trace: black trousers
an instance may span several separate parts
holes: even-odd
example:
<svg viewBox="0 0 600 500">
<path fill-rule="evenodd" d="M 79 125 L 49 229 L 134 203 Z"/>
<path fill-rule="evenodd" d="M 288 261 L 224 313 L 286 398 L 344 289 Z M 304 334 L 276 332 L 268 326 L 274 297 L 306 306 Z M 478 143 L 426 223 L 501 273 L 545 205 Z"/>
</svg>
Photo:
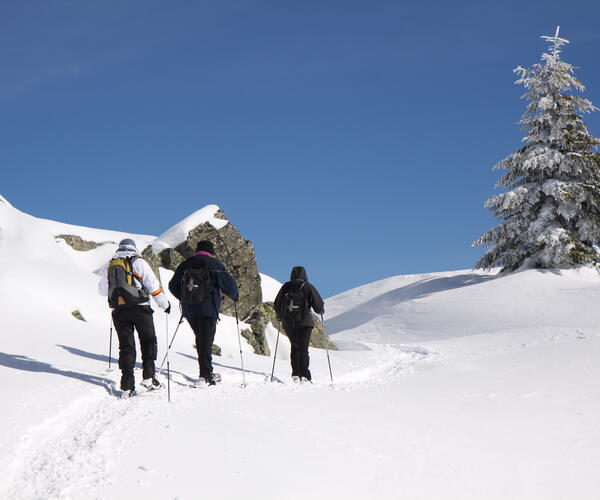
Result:
<svg viewBox="0 0 600 500">
<path fill-rule="evenodd" d="M 309 369 L 309 346 L 312 329 L 312 327 L 300 327 L 286 330 L 286 333 L 291 343 L 291 356 L 292 376 L 297 376 L 306 378 L 311 381 L 311 373 Z"/>
<path fill-rule="evenodd" d="M 191 316 L 186 318 L 191 327 L 194 332 L 198 357 L 199 371 L 199 376 L 207 381 L 212 379 L 213 375 L 212 358 L 212 347 L 216 331 L 216 318 L 205 316 Z"/>
<path fill-rule="evenodd" d="M 157 357 L 157 341 L 153 321 L 153 311 L 149 305 L 114 309 L 112 315 L 114 324 L 119 340 L 119 367 L 122 371 L 121 390 L 131 390 L 135 389 L 134 370 L 136 359 L 136 351 L 134 329 L 137 331 L 140 343 L 144 379 L 151 378 L 155 376 L 155 361 Z"/>
</svg>

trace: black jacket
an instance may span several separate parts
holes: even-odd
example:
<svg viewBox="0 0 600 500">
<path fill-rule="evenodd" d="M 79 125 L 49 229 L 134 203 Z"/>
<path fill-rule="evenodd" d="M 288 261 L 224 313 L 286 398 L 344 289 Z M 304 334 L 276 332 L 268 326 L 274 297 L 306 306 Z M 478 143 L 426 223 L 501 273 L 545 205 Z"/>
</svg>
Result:
<svg viewBox="0 0 600 500">
<path fill-rule="evenodd" d="M 306 282 L 303 288 L 308 306 L 304 312 L 302 319 L 293 323 L 289 320 L 283 319 L 283 326 L 286 331 L 296 328 L 305 327 L 314 327 L 314 322 L 311 308 L 319 315 L 324 314 L 324 302 L 316 288 L 308 281 L 306 271 L 302 266 L 297 266 L 292 269 L 290 280 L 284 284 L 278 293 L 274 303 L 274 307 L 280 321 L 282 320 L 282 316 L 283 302 L 286 290 L 293 282 L 299 283 Z"/>
<path fill-rule="evenodd" d="M 182 303 L 183 317 L 206 316 L 218 319 L 221 303 L 221 291 L 234 300 L 238 300 L 239 296 L 237 285 L 234 279 L 227 271 L 222 263 L 214 257 L 210 257 L 207 255 L 193 255 L 178 266 L 173 277 L 170 281 L 168 287 L 172 294 L 179 300 L 181 299 L 181 284 L 184 272 L 189 266 L 191 262 L 206 261 L 210 273 L 213 280 L 213 286 L 210 294 L 204 301 L 198 304 L 190 304 Z"/>
</svg>

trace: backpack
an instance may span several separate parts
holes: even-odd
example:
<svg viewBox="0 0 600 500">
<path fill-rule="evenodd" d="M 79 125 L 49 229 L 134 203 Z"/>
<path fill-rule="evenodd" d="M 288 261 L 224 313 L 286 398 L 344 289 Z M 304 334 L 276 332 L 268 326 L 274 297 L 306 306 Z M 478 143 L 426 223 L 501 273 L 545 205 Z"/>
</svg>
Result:
<svg viewBox="0 0 600 500">
<path fill-rule="evenodd" d="M 181 287 L 181 296 L 180 301 L 183 303 L 194 304 L 198 304 L 207 299 L 213 287 L 211 275 L 207 262 L 204 260 L 199 261 L 189 261 L 188 268 L 183 272 Z"/>
<path fill-rule="evenodd" d="M 133 261 L 139 257 L 135 256 L 126 258 L 114 258 L 110 260 L 108 267 L 108 301 L 111 308 L 128 305 L 136 305 L 148 301 L 149 296 L 147 292 L 143 287 L 139 288 L 135 285 L 135 279 L 141 284 L 141 278 L 133 272 L 132 267 Z"/>
<path fill-rule="evenodd" d="M 305 281 L 299 282 L 293 281 L 287 283 L 282 305 L 282 315 L 283 319 L 288 320 L 294 323 L 303 319 L 307 306 L 307 299 L 304 291 Z"/>
</svg>

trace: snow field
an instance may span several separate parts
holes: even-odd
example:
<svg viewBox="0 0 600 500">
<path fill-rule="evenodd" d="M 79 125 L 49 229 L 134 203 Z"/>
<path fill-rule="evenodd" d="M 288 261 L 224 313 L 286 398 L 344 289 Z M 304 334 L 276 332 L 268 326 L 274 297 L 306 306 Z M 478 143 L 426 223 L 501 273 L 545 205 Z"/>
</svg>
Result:
<svg viewBox="0 0 600 500">
<path fill-rule="evenodd" d="M 600 461 L 600 307 L 600 281 L 595 270 L 541 272 L 528 271 L 501 278 L 491 273 L 460 271 L 395 277 L 351 290 L 326 301 L 326 329 L 341 350 L 330 353 L 335 383 L 331 385 L 325 350 L 310 349 L 314 384 L 295 385 L 290 381 L 289 342 L 280 334 L 274 383 L 269 383 L 273 359 L 256 355 L 242 338 L 246 385 L 243 389 L 236 319 L 222 316 L 215 340 L 224 353 L 213 360 L 224 381 L 216 387 L 190 388 L 198 370 L 193 335 L 186 322 L 181 325 L 169 356 L 171 373 L 171 404 L 164 389 L 125 399 L 116 398 L 120 374 L 116 366 L 117 342 L 113 336 L 112 371 L 108 373 L 110 318 L 105 299 L 96 295 L 97 276 L 93 274 L 116 248 L 111 242 L 87 253 L 77 252 L 53 237 L 57 234 L 79 234 L 98 241 L 117 241 L 126 235 L 150 245 L 155 238 L 61 225 L 28 216 L 0 202 L 0 292 L 3 308 L 0 318 L 0 383 L 2 399 L 0 446 L 0 499 L 127 499 L 254 498 L 284 500 L 305 498 L 384 499 L 595 499 L 600 488 L 597 466 Z M 176 306 L 168 319 L 168 340 L 164 313 L 155 313 L 160 363 L 180 318 Z M 265 298 L 276 293 L 279 284 L 264 276 Z M 265 333 L 273 351 L 278 332 L 271 324 Z M 88 321 L 84 323 L 70 315 L 77 308 Z M 164 284 L 171 272 L 160 270 Z"/>
</svg>

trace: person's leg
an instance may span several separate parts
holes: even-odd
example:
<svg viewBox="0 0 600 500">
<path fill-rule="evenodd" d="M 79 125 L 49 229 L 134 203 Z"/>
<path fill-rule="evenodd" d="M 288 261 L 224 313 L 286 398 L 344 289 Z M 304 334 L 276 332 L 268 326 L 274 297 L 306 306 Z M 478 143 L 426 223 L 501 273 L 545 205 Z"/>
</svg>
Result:
<svg viewBox="0 0 600 500">
<path fill-rule="evenodd" d="M 299 359 L 299 351 L 297 341 L 298 336 L 296 329 L 291 329 L 286 332 L 291 345 L 290 359 L 292 370 L 292 377 L 300 377 L 301 375 Z"/>
<path fill-rule="evenodd" d="M 113 321 L 119 340 L 119 367 L 122 372 L 120 387 L 125 391 L 134 390 L 135 386 L 134 373 L 136 354 L 134 332 L 134 325 L 131 319 L 131 311 L 127 309 L 113 310 Z"/>
<path fill-rule="evenodd" d="M 140 342 L 143 371 L 143 379 L 149 379 L 155 377 L 155 361 L 157 358 L 157 340 L 153 320 L 153 314 L 150 306 L 139 306 L 134 308 L 135 312 L 133 316 L 133 320 Z"/>
<path fill-rule="evenodd" d="M 191 316 L 186 318 L 194 334 L 195 338 L 195 346 L 197 353 L 197 357 L 199 369 L 200 371 L 201 349 L 201 344 L 200 340 L 201 338 L 201 334 L 199 316 Z"/>
<path fill-rule="evenodd" d="M 187 319 L 194 333 L 196 342 L 196 348 L 198 356 L 199 372 L 199 377 L 203 378 L 207 381 L 211 381 L 213 372 L 212 365 L 212 347 L 214 340 L 216 329 L 216 319 L 204 316 L 194 316 Z"/>
<path fill-rule="evenodd" d="M 312 327 L 306 327 L 301 329 L 297 333 L 297 338 L 299 366 L 300 376 L 309 380 L 311 380 L 311 373 L 309 369 L 309 347 Z"/>
<path fill-rule="evenodd" d="M 209 383 L 214 383 L 213 377 L 212 356 L 212 348 L 216 331 L 216 319 L 202 316 L 200 320 L 201 327 L 200 328 L 201 333 L 200 338 L 196 337 L 197 344 L 201 345 L 199 358 L 200 366 L 200 377 L 204 378 Z"/>
</svg>

